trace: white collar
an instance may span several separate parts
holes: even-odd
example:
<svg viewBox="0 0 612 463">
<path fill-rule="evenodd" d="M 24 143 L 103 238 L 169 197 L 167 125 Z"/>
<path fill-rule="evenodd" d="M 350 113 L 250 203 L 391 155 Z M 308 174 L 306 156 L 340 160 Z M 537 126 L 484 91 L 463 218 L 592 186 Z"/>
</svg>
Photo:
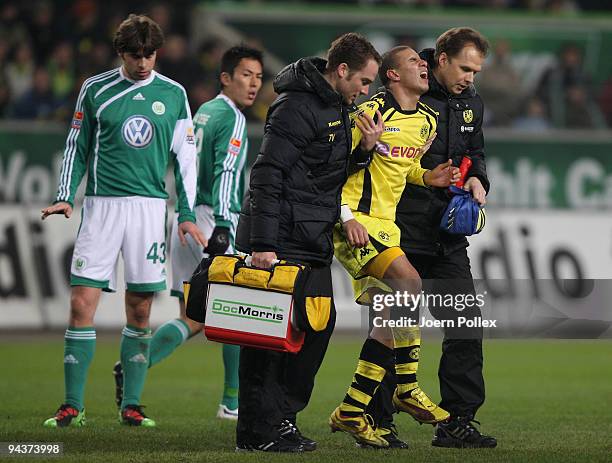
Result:
<svg viewBox="0 0 612 463">
<path fill-rule="evenodd" d="M 155 77 L 157 71 L 153 70 L 152 70 L 150 75 L 147 79 L 141 80 L 134 80 L 128 77 L 126 73 L 124 71 L 123 66 L 122 64 L 119 71 L 122 78 L 136 85 L 141 86 L 150 84 Z"/>
</svg>

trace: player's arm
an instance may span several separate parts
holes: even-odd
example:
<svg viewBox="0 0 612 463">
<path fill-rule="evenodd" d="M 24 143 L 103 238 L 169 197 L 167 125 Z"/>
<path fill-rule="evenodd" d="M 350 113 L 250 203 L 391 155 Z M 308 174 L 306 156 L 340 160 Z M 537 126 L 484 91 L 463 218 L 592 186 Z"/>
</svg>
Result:
<svg viewBox="0 0 612 463">
<path fill-rule="evenodd" d="M 41 210 L 43 220 L 48 216 L 54 214 L 63 214 L 67 219 L 71 216 L 74 205 L 74 197 L 86 170 L 92 137 L 96 124 L 90 95 L 88 91 L 88 80 L 82 86 L 80 90 L 67 139 L 64 152 L 60 176 L 60 181 L 56 197 L 53 205 Z"/>
<path fill-rule="evenodd" d="M 251 228 L 250 233 L 250 244 L 253 251 L 259 253 L 278 251 L 278 231 L 280 211 L 280 199 L 286 175 L 294 166 L 301 156 L 306 147 L 316 138 L 316 118 L 309 108 L 298 101 L 286 99 L 277 104 L 269 113 L 259 154 L 251 170 L 250 183 Z M 253 263 L 257 262 L 254 255 Z"/>
<path fill-rule="evenodd" d="M 484 204 L 486 195 L 489 191 L 490 185 L 487 174 L 486 167 L 484 145 L 484 138 L 482 128 L 482 123 L 484 116 L 484 106 L 479 96 L 478 101 L 479 105 L 473 112 L 481 116 L 475 122 L 474 131 L 469 138 L 468 154 L 473 163 L 467 174 L 467 180 L 463 188 L 471 191 L 474 197 L 479 203 Z"/>
<path fill-rule="evenodd" d="M 244 115 L 232 111 L 221 114 L 217 117 L 214 124 L 213 158 L 212 208 L 215 220 L 215 226 L 206 251 L 210 254 L 223 254 L 229 246 L 229 233 L 231 222 L 230 208 L 231 201 L 237 186 L 237 176 L 238 170 L 242 165 L 243 158 L 247 153 L 244 145 L 248 142 L 243 138 L 245 122 Z"/>
<path fill-rule="evenodd" d="M 174 173 L 179 215 L 178 220 L 178 233 L 181 243 L 185 244 L 185 234 L 190 234 L 197 243 L 206 246 L 207 242 L 204 236 L 195 223 L 194 205 L 195 201 L 197 172 L 195 139 L 192 120 L 186 95 L 183 91 L 184 103 L 181 107 L 174 129 L 171 148 L 171 153 L 174 159 Z"/>
</svg>

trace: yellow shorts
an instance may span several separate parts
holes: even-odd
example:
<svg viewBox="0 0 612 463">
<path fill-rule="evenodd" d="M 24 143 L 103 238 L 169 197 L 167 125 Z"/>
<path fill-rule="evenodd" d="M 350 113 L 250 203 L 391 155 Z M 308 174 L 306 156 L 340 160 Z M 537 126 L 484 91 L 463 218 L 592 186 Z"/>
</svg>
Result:
<svg viewBox="0 0 612 463">
<path fill-rule="evenodd" d="M 349 244 L 342 228 L 341 224 L 336 224 L 333 231 L 334 251 L 337 259 L 354 279 L 359 279 L 367 276 L 363 271 L 368 263 L 368 274 L 377 278 L 381 278 L 390 264 L 399 256 L 404 254 L 400 247 L 400 231 L 393 221 L 372 217 L 366 214 L 354 212 L 355 219 L 365 227 L 370 238 L 369 244 L 362 248 L 354 247 Z"/>
</svg>

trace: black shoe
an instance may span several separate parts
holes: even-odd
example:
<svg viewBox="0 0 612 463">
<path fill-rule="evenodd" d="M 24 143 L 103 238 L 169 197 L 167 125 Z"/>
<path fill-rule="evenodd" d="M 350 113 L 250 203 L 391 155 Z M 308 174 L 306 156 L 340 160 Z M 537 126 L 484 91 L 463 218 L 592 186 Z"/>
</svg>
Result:
<svg viewBox="0 0 612 463">
<path fill-rule="evenodd" d="M 117 361 L 113 368 L 113 374 L 116 388 L 115 389 L 115 399 L 117 407 L 120 408 L 121 406 L 123 395 L 123 374 L 121 362 Z"/>
<path fill-rule="evenodd" d="M 398 438 L 398 433 L 395 424 L 390 423 L 387 425 L 382 425 L 375 429 L 375 433 L 384 439 L 389 443 L 389 447 L 383 447 L 383 449 L 408 449 L 410 444 Z M 374 448 L 379 449 L 382 447 L 376 447 L 365 444 L 364 443 L 356 442 L 356 446 L 362 448 Z"/>
<path fill-rule="evenodd" d="M 279 431 L 280 436 L 285 439 L 302 445 L 304 451 L 312 451 L 316 450 L 317 446 L 316 441 L 302 435 L 300 431 L 296 425 L 286 418 L 281 424 Z"/>
<path fill-rule="evenodd" d="M 297 442 L 280 437 L 276 440 L 259 444 L 238 444 L 235 449 L 236 452 L 243 452 L 260 451 L 267 452 L 290 453 L 301 453 L 305 451 L 303 445 Z"/>
<path fill-rule="evenodd" d="M 481 424 L 469 416 L 465 417 L 452 417 L 448 422 L 438 423 L 431 446 L 451 448 L 494 448 L 498 445 L 495 437 L 483 435 L 474 427 L 472 423 Z"/>
</svg>

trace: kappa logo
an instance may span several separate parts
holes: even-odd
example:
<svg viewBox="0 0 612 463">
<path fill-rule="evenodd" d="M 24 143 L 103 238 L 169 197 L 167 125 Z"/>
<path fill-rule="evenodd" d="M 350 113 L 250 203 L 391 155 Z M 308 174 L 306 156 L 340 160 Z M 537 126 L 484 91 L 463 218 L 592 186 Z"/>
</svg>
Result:
<svg viewBox="0 0 612 463">
<path fill-rule="evenodd" d="M 133 96 L 132 100 L 135 101 L 144 101 L 146 100 L 144 96 L 139 92 L 137 94 Z"/>
<path fill-rule="evenodd" d="M 367 248 L 361 248 L 360 251 L 360 258 L 363 258 L 367 256 L 372 250 L 373 249 Z"/>
<path fill-rule="evenodd" d="M 137 149 L 145 148 L 149 145 L 153 138 L 154 132 L 154 128 L 150 120 L 144 116 L 140 115 L 129 117 L 124 123 L 122 129 L 123 140 L 130 146 Z"/>
<path fill-rule="evenodd" d="M 465 122 L 466 123 L 470 124 L 473 120 L 473 111 L 470 109 L 468 109 L 463 111 L 463 118 Z"/>
</svg>

